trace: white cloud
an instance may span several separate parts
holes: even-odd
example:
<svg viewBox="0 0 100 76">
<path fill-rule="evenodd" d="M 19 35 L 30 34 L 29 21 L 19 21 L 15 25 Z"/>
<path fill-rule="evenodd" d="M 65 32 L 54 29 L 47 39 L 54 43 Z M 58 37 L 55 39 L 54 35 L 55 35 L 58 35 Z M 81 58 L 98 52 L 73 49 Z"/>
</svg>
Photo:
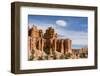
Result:
<svg viewBox="0 0 100 76">
<path fill-rule="evenodd" d="M 58 20 L 57 19 L 56 24 L 63 27 L 67 26 L 67 22 L 63 20 Z"/>
</svg>

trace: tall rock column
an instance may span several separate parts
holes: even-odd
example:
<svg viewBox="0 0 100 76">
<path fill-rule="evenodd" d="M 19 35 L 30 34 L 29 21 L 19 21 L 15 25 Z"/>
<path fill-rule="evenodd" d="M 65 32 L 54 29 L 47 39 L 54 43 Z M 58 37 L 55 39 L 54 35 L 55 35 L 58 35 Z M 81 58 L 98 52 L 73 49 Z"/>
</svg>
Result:
<svg viewBox="0 0 100 76">
<path fill-rule="evenodd" d="M 28 50 L 31 51 L 32 51 L 32 38 L 30 37 L 28 37 Z"/>
<path fill-rule="evenodd" d="M 41 50 L 41 38 L 39 38 L 38 43 L 38 50 L 42 51 Z"/>
<path fill-rule="evenodd" d="M 71 54 L 72 50 L 72 46 L 71 48 L 72 44 L 72 41 L 69 39 L 65 39 L 64 42 L 64 49 L 65 53 L 68 52 L 70 52 Z"/>
<path fill-rule="evenodd" d="M 61 40 L 61 53 L 64 53 L 64 40 Z"/>
<path fill-rule="evenodd" d="M 54 39 L 54 51 L 58 50 L 57 49 L 57 39 Z"/>
<path fill-rule="evenodd" d="M 72 53 L 72 46 L 71 48 L 72 44 L 72 41 L 70 40 L 68 40 L 68 52 Z"/>
<path fill-rule="evenodd" d="M 53 39 L 50 39 L 50 55 L 54 55 L 52 53 L 53 49 L 52 45 L 53 43 Z"/>
<path fill-rule="evenodd" d="M 31 43 L 32 51 L 34 49 L 35 51 L 36 47 L 36 38 L 31 37 L 33 38 L 30 40 L 32 40 Z"/>
<path fill-rule="evenodd" d="M 44 40 L 45 39 L 41 38 L 41 50 L 43 53 L 44 49 L 43 51 L 44 45 Z"/>
</svg>

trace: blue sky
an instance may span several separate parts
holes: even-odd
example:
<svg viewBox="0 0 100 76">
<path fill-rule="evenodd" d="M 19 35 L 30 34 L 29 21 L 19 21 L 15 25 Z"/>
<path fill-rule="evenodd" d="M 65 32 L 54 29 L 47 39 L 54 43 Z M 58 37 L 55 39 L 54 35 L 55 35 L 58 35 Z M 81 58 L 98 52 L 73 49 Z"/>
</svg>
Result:
<svg viewBox="0 0 100 76">
<path fill-rule="evenodd" d="M 44 33 L 45 31 L 48 27 L 49 25 L 49 27 L 53 27 L 58 34 L 58 38 L 63 38 L 61 39 L 68 38 L 72 40 L 72 47 L 74 48 L 78 48 L 87 47 L 88 43 L 88 17 L 82 17 L 68 16 L 49 16 L 45 15 L 47 16 L 43 15 L 28 15 L 28 24 L 30 28 L 34 25 L 33 24 L 38 28 L 43 30 Z"/>
</svg>

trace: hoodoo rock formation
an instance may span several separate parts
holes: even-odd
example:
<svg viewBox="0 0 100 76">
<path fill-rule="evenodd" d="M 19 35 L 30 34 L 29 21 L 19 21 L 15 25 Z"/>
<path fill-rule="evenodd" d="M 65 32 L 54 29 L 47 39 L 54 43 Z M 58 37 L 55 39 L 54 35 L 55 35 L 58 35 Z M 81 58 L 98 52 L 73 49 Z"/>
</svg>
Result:
<svg viewBox="0 0 100 76">
<path fill-rule="evenodd" d="M 72 40 L 65 38 L 67 39 L 59 39 L 57 33 L 55 33 L 55 31 L 52 27 L 48 27 L 48 28 L 45 32 L 44 34 L 42 30 L 37 28 L 37 27 L 33 25 L 33 26 L 32 28 L 28 28 L 28 60 L 48 60 L 53 59 L 51 60 L 58 59 L 66 59 L 70 58 L 73 59 L 78 58 L 76 59 L 81 58 L 87 58 L 88 54 L 87 56 L 88 52 L 87 53 L 88 49 L 86 48 L 80 49 L 77 51 L 81 51 L 79 52 L 78 52 L 74 49 L 72 49 Z"/>
</svg>

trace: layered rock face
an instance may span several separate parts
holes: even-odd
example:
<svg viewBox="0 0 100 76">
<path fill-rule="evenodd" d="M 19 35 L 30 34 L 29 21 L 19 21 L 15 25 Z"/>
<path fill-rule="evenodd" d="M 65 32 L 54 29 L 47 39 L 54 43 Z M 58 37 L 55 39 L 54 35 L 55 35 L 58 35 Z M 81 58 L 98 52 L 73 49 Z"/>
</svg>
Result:
<svg viewBox="0 0 100 76">
<path fill-rule="evenodd" d="M 73 56 L 74 54 L 72 50 L 72 42 L 71 40 L 66 38 L 67 39 L 58 39 L 57 33 L 55 33 L 55 31 L 52 27 L 48 27 L 48 28 L 45 32 L 44 34 L 43 31 L 41 29 L 37 29 L 37 27 L 33 25 L 33 27 L 29 29 L 28 30 L 28 60 L 50 60 L 59 59 L 63 59 L 74 58 Z M 88 50 L 86 49 L 85 49 L 86 51 Z M 80 54 L 79 52 L 78 54 Z M 77 58 L 79 58 L 78 56 Z"/>
</svg>

